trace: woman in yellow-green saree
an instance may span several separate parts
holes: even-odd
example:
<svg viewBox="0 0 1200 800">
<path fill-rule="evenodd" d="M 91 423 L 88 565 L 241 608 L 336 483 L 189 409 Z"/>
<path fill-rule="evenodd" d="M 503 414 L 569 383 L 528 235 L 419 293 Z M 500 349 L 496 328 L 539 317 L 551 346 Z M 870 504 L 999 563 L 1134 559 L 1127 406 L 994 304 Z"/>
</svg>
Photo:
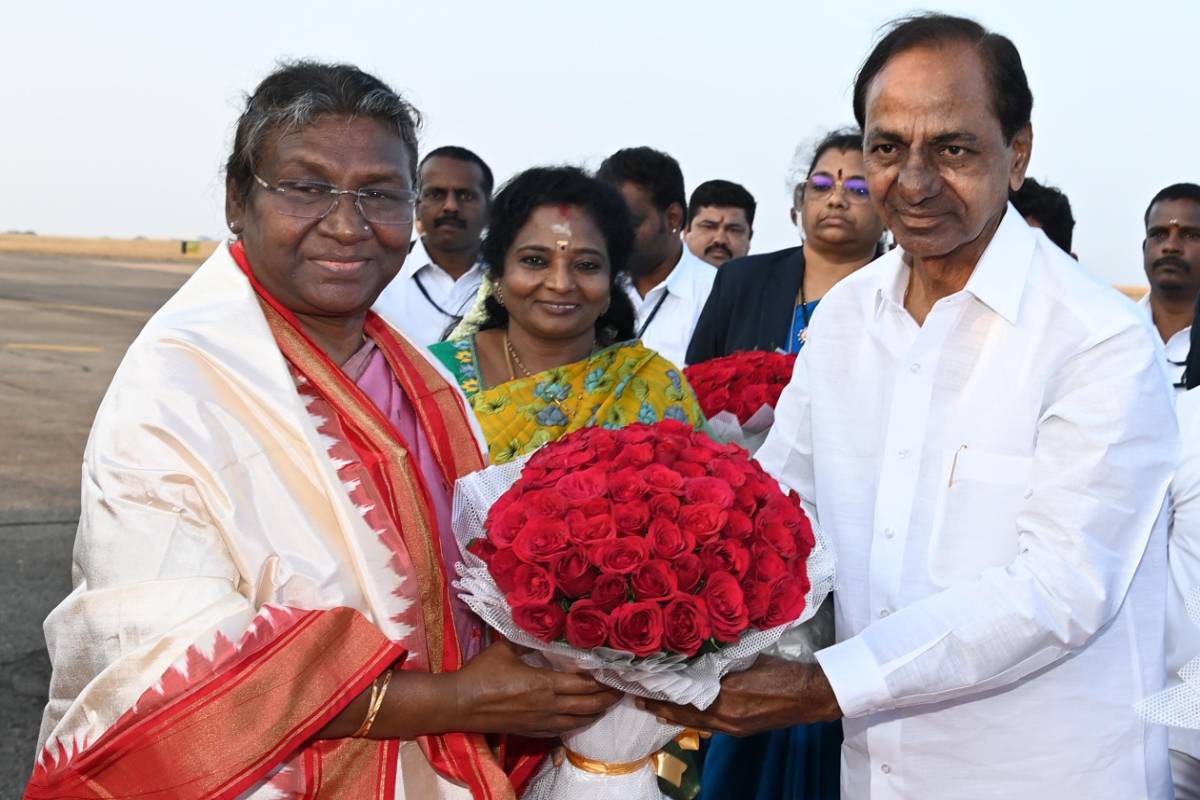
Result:
<svg viewBox="0 0 1200 800">
<path fill-rule="evenodd" d="M 634 310 L 617 279 L 632 249 L 634 234 L 628 210 L 617 191 L 574 167 L 533 168 L 512 179 L 494 198 L 489 231 L 481 248 L 491 282 L 477 332 L 434 345 L 430 350 L 454 375 L 474 410 L 486 438 L 492 463 L 505 463 L 571 431 L 590 426 L 614 427 L 673 419 L 699 427 L 704 419 L 680 368 L 634 340 Z"/>
</svg>

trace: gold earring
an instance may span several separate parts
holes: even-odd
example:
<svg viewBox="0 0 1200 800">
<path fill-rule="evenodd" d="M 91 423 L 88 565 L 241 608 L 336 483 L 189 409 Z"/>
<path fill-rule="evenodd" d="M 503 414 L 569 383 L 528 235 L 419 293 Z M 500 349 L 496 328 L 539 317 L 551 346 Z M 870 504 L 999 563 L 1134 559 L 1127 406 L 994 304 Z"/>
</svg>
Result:
<svg viewBox="0 0 1200 800">
<path fill-rule="evenodd" d="M 502 291 L 501 287 L 497 284 L 495 288 L 495 297 L 497 301 L 502 308 L 505 307 Z"/>
</svg>

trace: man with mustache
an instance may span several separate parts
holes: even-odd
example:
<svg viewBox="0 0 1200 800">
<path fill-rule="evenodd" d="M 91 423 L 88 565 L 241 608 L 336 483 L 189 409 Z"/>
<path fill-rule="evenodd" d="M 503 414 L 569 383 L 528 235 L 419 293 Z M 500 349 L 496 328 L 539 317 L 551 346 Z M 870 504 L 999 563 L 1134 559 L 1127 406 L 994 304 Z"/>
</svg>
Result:
<svg viewBox="0 0 1200 800">
<path fill-rule="evenodd" d="M 374 309 L 403 331 L 414 343 L 424 347 L 442 340 L 461 319 L 474 302 L 484 274 L 484 265 L 479 262 L 481 235 L 488 222 L 490 199 L 494 183 L 491 169 L 477 154 L 463 147 L 443 146 L 429 152 L 419 164 L 416 226 L 419 236 L 414 242 L 400 272 L 377 299 Z"/>
<path fill-rule="evenodd" d="M 682 172 L 677 161 L 666 153 L 647 147 L 634 147 L 620 150 L 604 159 L 595 176 L 615 187 L 622 193 L 630 210 L 635 232 L 634 250 L 628 262 L 629 278 L 624 285 L 636 313 L 635 337 L 679 367 L 684 366 L 687 348 L 718 271 L 685 246 L 680 235 L 685 219 L 686 197 Z"/>
<path fill-rule="evenodd" d="M 719 267 L 732 259 L 740 258 L 748 254 L 753 233 L 753 225 L 756 203 L 752 195 L 740 184 L 718 179 L 704 182 L 693 191 L 688 207 L 688 222 L 684 236 L 685 243 L 692 253 L 714 267 Z"/>
<path fill-rule="evenodd" d="M 839 576 L 835 606 L 836 644 L 818 651 L 815 665 L 762 655 L 749 670 L 724 677 L 720 696 L 706 709 L 642 701 L 654 713 L 679 724 L 740 735 L 809 722 L 843 719 L 842 799 L 969 798 L 1163 800 L 1172 796 L 1165 728 L 1141 720 L 1133 703 L 1162 688 L 1167 548 L 1165 502 L 1178 444 L 1172 393 L 1144 318 L 1111 287 L 1090 277 L 1069 255 L 1030 228 L 1007 200 L 1022 183 L 1033 147 L 1032 92 L 1013 41 L 965 18 L 924 13 L 892 24 L 866 59 L 855 81 L 852 106 L 864 133 L 864 163 L 869 192 L 899 247 L 838 282 L 823 298 L 766 442 L 755 456 L 764 469 L 801 496 L 832 544 Z"/>
<path fill-rule="evenodd" d="M 1190 331 L 1200 290 L 1200 186 L 1192 183 L 1177 183 L 1162 189 L 1150 202 L 1144 217 L 1146 231 L 1143 243 L 1144 268 L 1150 287 L 1149 293 L 1141 299 L 1140 305 L 1147 311 L 1165 346 L 1165 364 L 1169 377 L 1179 393 L 1185 390 L 1184 372 L 1190 348 Z"/>
</svg>

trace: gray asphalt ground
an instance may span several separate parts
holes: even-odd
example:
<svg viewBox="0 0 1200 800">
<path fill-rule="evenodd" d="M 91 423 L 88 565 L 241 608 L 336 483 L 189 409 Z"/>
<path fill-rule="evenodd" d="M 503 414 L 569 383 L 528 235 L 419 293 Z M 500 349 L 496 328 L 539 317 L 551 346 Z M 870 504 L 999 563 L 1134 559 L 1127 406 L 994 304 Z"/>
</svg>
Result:
<svg viewBox="0 0 1200 800">
<path fill-rule="evenodd" d="M 0 253 L 0 633 L 0 798 L 20 797 L 31 770 L 50 671 L 41 625 L 48 612 L 70 591 L 71 550 L 78 513 L 80 465 L 85 440 L 98 404 L 124 351 L 147 319 L 184 281 L 194 267 L 50 256 Z"/>
</svg>

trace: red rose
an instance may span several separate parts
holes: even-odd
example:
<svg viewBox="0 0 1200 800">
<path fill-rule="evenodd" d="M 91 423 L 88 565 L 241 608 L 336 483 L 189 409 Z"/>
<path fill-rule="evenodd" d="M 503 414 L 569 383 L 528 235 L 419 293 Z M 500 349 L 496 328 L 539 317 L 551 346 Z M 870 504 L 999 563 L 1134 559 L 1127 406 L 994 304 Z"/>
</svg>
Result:
<svg viewBox="0 0 1200 800">
<path fill-rule="evenodd" d="M 717 572 L 729 572 L 739 579 L 745 575 L 749 568 L 750 562 L 750 552 L 742 544 L 728 540 L 714 540 L 703 546 L 700 555 L 706 571 L 711 574 Z"/>
<path fill-rule="evenodd" d="M 699 585 L 704 575 L 704 568 L 701 559 L 695 553 L 687 553 L 672 561 L 672 566 L 676 574 L 680 591 L 691 592 Z"/>
<path fill-rule="evenodd" d="M 635 534 L 644 534 L 651 518 L 648 504 L 640 500 L 628 503 L 620 503 L 614 504 L 613 517 L 618 531 Z"/>
<path fill-rule="evenodd" d="M 682 450 L 687 445 L 686 441 L 679 441 L 668 438 L 662 438 L 656 444 L 655 448 L 654 463 L 650 466 L 663 466 L 669 468 L 674 468 L 679 460 L 679 454 Z"/>
<path fill-rule="evenodd" d="M 566 616 L 562 609 L 556 604 L 551 603 L 518 605 L 512 608 L 513 620 L 519 627 L 539 640 L 550 642 L 559 638 L 563 633 Z"/>
<path fill-rule="evenodd" d="M 707 477 L 707 472 L 705 466 L 697 463 L 684 461 L 679 461 L 674 464 L 674 469 L 686 478 L 694 479 Z"/>
<path fill-rule="evenodd" d="M 654 446 L 647 443 L 624 445 L 614 459 L 613 465 L 618 468 L 623 468 L 627 467 L 640 468 L 652 463 L 654 459 Z"/>
<path fill-rule="evenodd" d="M 671 494 L 661 493 L 650 497 L 648 504 L 651 512 L 653 516 L 666 518 L 672 520 L 676 519 L 679 513 L 681 505 L 679 498 Z"/>
<path fill-rule="evenodd" d="M 790 529 L 779 523 L 771 523 L 764 525 L 759 525 L 756 520 L 757 533 L 755 538 L 773 547 L 784 559 L 792 559 L 798 556 L 795 537 Z"/>
<path fill-rule="evenodd" d="M 773 408 L 775 403 L 771 402 L 768 387 L 761 385 L 747 387 L 740 398 L 744 416 L 740 421 L 744 422 L 748 420 L 764 406 Z"/>
<path fill-rule="evenodd" d="M 782 577 L 791 574 L 788 563 L 770 546 L 764 542 L 758 541 L 751 546 L 751 567 L 748 576 L 769 585 Z"/>
<path fill-rule="evenodd" d="M 648 442 L 654 437 L 654 433 L 648 426 L 640 424 L 634 424 L 618 430 L 613 435 L 614 439 L 623 445 L 634 445 Z"/>
<path fill-rule="evenodd" d="M 728 520 L 728 514 L 715 505 L 711 504 L 700 504 L 683 507 L 679 516 L 679 525 L 681 529 L 692 535 L 700 542 L 704 542 L 716 535 L 726 524 Z"/>
<path fill-rule="evenodd" d="M 777 483 L 757 469 L 746 473 L 747 480 L 744 486 L 755 499 L 759 506 L 764 505 L 768 499 L 778 496 L 780 491 Z M 755 465 L 756 462 L 749 462 Z"/>
<path fill-rule="evenodd" d="M 707 417 L 711 417 L 725 410 L 732 410 L 733 403 L 731 393 L 727 388 L 721 387 L 709 392 L 706 396 L 702 398 L 702 409 Z"/>
<path fill-rule="evenodd" d="M 559 492 L 553 489 L 538 489 L 533 491 L 525 492 L 520 499 L 521 507 L 525 509 L 528 516 L 536 516 L 561 519 L 569 509 L 569 504 L 566 498 Z"/>
<path fill-rule="evenodd" d="M 649 487 L 642 478 L 637 469 L 630 467 L 615 471 L 608 478 L 608 486 L 611 497 L 618 502 L 629 502 L 642 499 L 649 491 Z"/>
<path fill-rule="evenodd" d="M 565 624 L 565 633 L 568 643 L 579 649 L 590 649 L 604 645 L 608 639 L 610 626 L 609 615 L 592 601 L 584 599 L 575 602 L 567 613 Z"/>
<path fill-rule="evenodd" d="M 484 538 L 476 538 L 469 543 L 466 550 L 487 564 L 497 551 L 497 547 L 488 540 Z"/>
<path fill-rule="evenodd" d="M 718 478 L 710 477 L 697 477 L 689 480 L 685 486 L 684 497 L 690 503 L 697 504 L 706 503 L 715 505 L 723 510 L 729 510 L 734 504 L 734 492 L 728 483 Z"/>
<path fill-rule="evenodd" d="M 748 486 L 744 485 L 735 489 L 735 508 L 749 515 L 755 514 L 758 508 L 758 502 L 754 494 Z"/>
<path fill-rule="evenodd" d="M 571 473 L 559 479 L 555 487 L 567 501 L 574 505 L 578 505 L 603 496 L 607 489 L 608 481 L 603 469 L 593 467 Z"/>
<path fill-rule="evenodd" d="M 547 563 L 555 556 L 565 550 L 569 544 L 567 523 L 562 519 L 536 517 L 527 521 L 513 541 L 512 551 L 523 561 L 534 564 Z"/>
<path fill-rule="evenodd" d="M 489 572 L 500 589 L 507 594 L 515 589 L 515 572 L 523 563 L 511 548 L 499 548 L 488 563 Z"/>
<path fill-rule="evenodd" d="M 711 627 L 705 605 L 699 598 L 684 594 L 675 594 L 664 609 L 664 644 L 669 651 L 689 656 L 695 655 L 711 635 Z"/>
<path fill-rule="evenodd" d="M 749 625 L 748 613 L 743 592 L 736 578 L 728 572 L 710 573 L 703 592 L 703 598 L 707 607 L 714 635 L 719 641 L 730 643 L 738 641 Z"/>
<path fill-rule="evenodd" d="M 510 606 L 525 605 L 534 605 L 548 603 L 553 600 L 556 590 L 555 583 L 548 572 L 541 567 L 530 564 L 521 564 L 516 570 L 513 590 L 506 595 Z"/>
<path fill-rule="evenodd" d="M 660 436 L 672 436 L 679 437 L 690 440 L 696 435 L 690 424 L 685 423 L 678 420 L 668 418 L 654 425 L 653 428 Z"/>
<path fill-rule="evenodd" d="M 743 540 L 749 537 L 753 533 L 754 527 L 753 522 L 747 514 L 737 508 L 729 511 L 726 525 L 722 532 L 722 537 Z"/>
<path fill-rule="evenodd" d="M 651 551 L 656 558 L 671 560 L 694 550 L 696 545 L 694 537 L 681 531 L 678 525 L 666 518 L 659 517 L 652 520 L 649 526 L 647 540 Z"/>
<path fill-rule="evenodd" d="M 771 586 L 759 580 L 746 580 L 742 585 L 748 616 L 752 624 L 760 629 L 768 628 L 763 621 L 767 614 L 771 593 Z"/>
<path fill-rule="evenodd" d="M 683 461 L 706 465 L 710 464 L 716 456 L 716 452 L 709 448 L 698 445 L 690 444 L 680 451 L 679 455 L 679 459 Z"/>
<path fill-rule="evenodd" d="M 601 542 L 592 549 L 591 556 L 592 563 L 599 568 L 602 573 L 624 575 L 630 574 L 649 557 L 649 549 L 645 539 L 634 537 L 622 537 Z"/>
<path fill-rule="evenodd" d="M 567 598 L 578 598 L 590 592 L 598 576 L 598 572 L 593 568 L 585 553 L 579 548 L 571 548 L 555 560 L 552 571 L 553 581 Z"/>
<path fill-rule="evenodd" d="M 613 648 L 630 652 L 639 657 L 649 656 L 661 650 L 664 626 L 662 608 L 654 601 L 628 603 L 621 606 L 611 613 L 610 643 Z"/>
<path fill-rule="evenodd" d="M 671 566 L 666 560 L 654 559 L 641 564 L 632 574 L 630 582 L 635 596 L 638 600 L 662 600 L 674 594 L 678 587 L 678 579 Z"/>
<path fill-rule="evenodd" d="M 734 489 L 741 487 L 746 483 L 746 473 L 741 469 L 727 460 L 723 459 L 715 459 L 707 464 L 707 470 L 712 476 L 720 479 L 726 483 Z"/>
<path fill-rule="evenodd" d="M 685 485 L 685 479 L 679 472 L 662 464 L 651 464 L 640 471 L 641 478 L 657 493 L 668 493 L 681 495 Z"/>
<path fill-rule="evenodd" d="M 568 534 L 571 541 L 577 544 L 590 546 L 595 543 L 606 539 L 615 538 L 617 534 L 615 524 L 612 517 L 608 513 L 592 517 L 581 517 L 578 521 L 568 518 L 569 529 Z"/>
<path fill-rule="evenodd" d="M 587 518 L 604 515 L 611 515 L 612 511 L 612 505 L 610 501 L 605 498 L 597 498 L 581 504 L 578 508 Z"/>
<path fill-rule="evenodd" d="M 629 592 L 627 580 L 623 575 L 610 573 L 600 575 L 593 586 L 590 598 L 599 608 L 609 612 L 629 600 Z"/>
<path fill-rule="evenodd" d="M 794 621 L 803 611 L 805 607 L 805 597 L 807 589 L 799 581 L 792 577 L 786 576 L 776 582 L 771 588 L 769 605 L 763 620 L 763 627 L 770 628 Z"/>
<path fill-rule="evenodd" d="M 517 534 L 526 521 L 527 515 L 522 507 L 515 505 L 507 505 L 498 512 L 494 511 L 488 516 L 486 525 L 489 539 L 498 547 L 509 547 Z"/>
</svg>

